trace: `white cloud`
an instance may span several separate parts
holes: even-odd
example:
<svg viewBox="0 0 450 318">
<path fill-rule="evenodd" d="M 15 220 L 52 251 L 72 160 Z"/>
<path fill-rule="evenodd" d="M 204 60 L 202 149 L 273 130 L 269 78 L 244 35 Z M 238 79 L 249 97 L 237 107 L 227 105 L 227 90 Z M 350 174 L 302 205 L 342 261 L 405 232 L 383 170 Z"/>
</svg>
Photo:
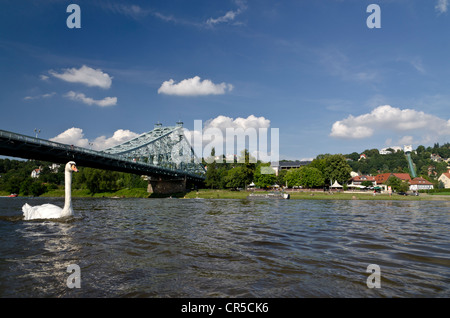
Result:
<svg viewBox="0 0 450 318">
<path fill-rule="evenodd" d="M 139 136 L 139 134 L 132 132 L 129 130 L 118 129 L 120 130 L 115 131 L 112 137 L 107 138 L 106 136 L 102 136 L 98 137 L 93 141 L 93 145 L 94 149 L 98 149 L 100 150 L 109 148 L 115 146 Z"/>
<path fill-rule="evenodd" d="M 105 89 L 110 89 L 112 82 L 112 77 L 106 73 L 99 69 L 94 69 L 90 67 L 84 65 L 78 69 L 74 68 L 68 69 L 64 69 L 63 73 L 58 73 L 52 70 L 48 71 L 51 75 L 64 81 L 75 83 L 80 83 L 92 87 L 99 87 Z"/>
<path fill-rule="evenodd" d="M 109 2 L 100 2 L 101 7 L 116 14 L 120 14 L 136 20 L 147 16 L 151 11 L 149 10 L 144 9 L 138 5 L 130 5 L 115 3 L 114 4 Z"/>
<path fill-rule="evenodd" d="M 79 128 L 71 127 L 73 128 L 68 129 L 57 136 L 53 138 L 49 139 L 52 141 L 61 143 L 71 145 L 82 147 L 86 147 L 90 144 L 89 143 L 88 139 L 84 138 L 83 130 Z"/>
<path fill-rule="evenodd" d="M 234 129 L 240 128 L 244 129 L 251 128 L 259 129 L 260 128 L 270 128 L 270 120 L 263 117 L 257 117 L 253 115 L 248 116 L 247 118 L 243 118 L 239 117 L 235 119 L 226 116 L 220 115 L 213 119 L 211 119 L 205 122 L 204 129 L 213 128 L 217 128 L 224 132 L 225 132 L 226 128 L 236 128 Z"/>
<path fill-rule="evenodd" d="M 231 152 L 223 152 L 229 150 L 225 147 L 226 139 L 226 128 L 240 129 L 244 129 L 244 134 L 254 132 L 259 133 L 259 128 L 268 128 L 267 135 L 271 134 L 270 129 L 270 120 L 263 117 L 258 117 L 251 115 L 246 118 L 239 117 L 234 119 L 226 116 L 218 116 L 205 122 L 201 131 L 190 130 L 184 129 L 185 136 L 192 146 L 194 143 L 194 136 L 202 138 L 203 143 L 201 147 L 206 158 L 210 155 L 212 147 L 216 147 L 216 157 L 225 153 L 232 158 L 234 154 L 240 155 L 241 151 L 245 148 L 250 150 L 251 155 L 255 158 L 267 161 L 271 160 L 272 153 L 267 151 L 272 149 L 259 149 L 261 145 L 258 140 L 258 145 L 253 144 L 248 146 L 238 143 L 235 144 L 234 137 L 231 143 L 237 147 Z M 103 150 L 125 142 L 140 135 L 129 130 L 117 129 L 111 137 L 104 136 L 100 136 L 90 140 L 84 136 L 83 129 L 73 127 L 63 132 L 50 140 L 60 143 L 98 150 Z M 265 145 L 270 148 L 274 145 L 270 140 L 270 145 Z"/>
<path fill-rule="evenodd" d="M 435 8 L 439 13 L 443 13 L 447 12 L 448 4 L 448 0 L 438 0 L 436 5 Z"/>
<path fill-rule="evenodd" d="M 266 161 L 270 161 L 267 151 L 273 144 L 268 145 L 261 143 L 262 139 L 260 139 L 268 136 L 260 136 L 260 128 L 267 128 L 267 134 L 271 134 L 270 128 L 270 120 L 263 117 L 258 117 L 251 115 L 246 118 L 239 117 L 234 119 L 226 116 L 220 115 L 203 123 L 202 131 L 194 130 L 185 130 L 185 135 L 190 144 L 194 146 L 194 141 L 202 140 L 202 154 L 205 158 L 210 156 L 212 148 L 215 148 L 215 155 L 218 156 L 225 154 L 227 158 L 233 158 L 235 154 L 238 155 L 245 149 L 249 150 L 253 158 L 257 158 Z M 232 133 L 232 140 L 227 140 L 227 128 L 233 129 L 229 132 Z M 259 146 L 266 146 L 267 149 L 260 149 Z M 246 135 L 248 138 L 248 144 L 245 138 Z"/>
<path fill-rule="evenodd" d="M 31 100 L 43 98 L 48 98 L 52 97 L 57 94 L 54 92 L 50 93 L 48 93 L 40 95 L 32 96 L 28 96 L 24 97 L 24 100 Z"/>
<path fill-rule="evenodd" d="M 82 93 L 77 93 L 73 91 L 69 91 L 64 97 L 66 97 L 72 100 L 76 101 L 80 101 L 88 105 L 96 105 L 102 107 L 104 107 L 113 106 L 117 104 L 117 97 L 106 97 L 100 100 L 94 100 L 93 98 L 87 97 Z"/>
<path fill-rule="evenodd" d="M 87 148 L 92 146 L 92 149 L 97 150 L 101 150 L 115 146 L 138 136 L 139 134 L 126 130 L 120 129 L 114 132 L 113 136 L 109 137 L 104 136 L 100 136 L 96 138 L 92 141 L 84 137 L 83 129 L 73 127 L 68 129 L 57 136 L 49 140 L 61 143 L 71 145 Z"/>
<path fill-rule="evenodd" d="M 182 96 L 188 96 L 211 95 L 217 95 L 224 94 L 228 91 L 230 91 L 233 89 L 233 85 L 225 83 L 215 84 L 211 81 L 207 79 L 201 81 L 200 76 L 195 76 L 195 77 L 183 80 L 176 84 L 173 79 L 163 82 L 161 86 L 158 90 L 159 94 L 175 95 Z"/>
<path fill-rule="evenodd" d="M 206 22 L 207 25 L 212 26 L 217 24 L 230 22 L 235 20 L 236 17 L 247 9 L 247 6 L 245 2 L 240 0 L 236 0 L 235 2 L 237 5 L 239 7 L 235 10 L 231 10 L 226 12 L 225 15 L 221 16 L 217 18 L 209 18 Z"/>
<path fill-rule="evenodd" d="M 372 112 L 355 117 L 351 115 L 344 119 L 336 122 L 332 125 L 330 136 L 338 138 L 355 139 L 361 139 L 370 137 L 378 133 L 393 132 L 402 134 L 407 132 L 409 136 L 403 136 L 401 141 L 413 141 L 412 135 L 417 135 L 424 140 L 428 140 L 433 136 L 441 136 L 450 135 L 450 120 L 440 118 L 433 115 L 411 109 L 404 109 L 396 108 L 388 105 L 376 107 Z"/>
</svg>

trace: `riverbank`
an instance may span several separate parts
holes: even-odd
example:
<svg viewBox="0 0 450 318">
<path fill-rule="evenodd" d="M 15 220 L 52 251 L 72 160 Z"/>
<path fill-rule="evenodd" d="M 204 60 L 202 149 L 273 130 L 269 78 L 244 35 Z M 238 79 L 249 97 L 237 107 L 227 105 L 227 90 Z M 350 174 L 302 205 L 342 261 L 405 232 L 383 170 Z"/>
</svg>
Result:
<svg viewBox="0 0 450 318">
<path fill-rule="evenodd" d="M 201 189 L 197 191 L 192 191 L 185 193 L 179 193 L 171 195 L 165 195 L 149 194 L 145 189 L 137 188 L 131 189 L 124 189 L 114 192 L 106 192 L 91 194 L 87 189 L 76 189 L 72 190 L 72 197 L 77 198 L 102 197 L 113 198 L 159 198 L 168 197 L 190 199 L 200 198 L 201 199 L 246 199 L 251 192 L 247 191 L 216 190 L 208 189 Z M 325 192 L 308 192 L 289 192 L 291 200 L 299 199 L 308 200 L 391 200 L 414 201 L 437 201 L 450 201 L 450 195 L 439 195 L 422 193 L 418 196 L 414 196 L 410 195 L 406 196 L 395 194 L 391 195 L 377 193 L 374 197 L 373 193 L 357 193 L 335 192 L 331 193 Z M 56 189 L 41 195 L 41 197 L 64 197 L 65 194 L 63 189 Z M 267 193 L 263 191 L 258 191 L 258 193 Z M 1 196 L 8 196 L 2 194 Z"/>
<path fill-rule="evenodd" d="M 290 196 L 290 199 L 319 200 L 401 200 L 405 201 L 407 200 L 412 201 L 439 200 L 450 201 L 450 195 L 433 195 L 424 193 L 417 196 L 410 195 L 406 196 L 395 194 L 390 195 L 377 193 L 375 196 L 373 193 L 356 193 L 334 192 L 330 193 L 326 192 L 289 192 Z M 186 194 L 183 198 L 223 199 L 245 199 L 252 192 L 246 191 L 214 190 L 207 189 L 204 189 L 196 191 L 192 191 Z M 265 193 L 263 192 L 258 192 L 259 193 Z"/>
</svg>

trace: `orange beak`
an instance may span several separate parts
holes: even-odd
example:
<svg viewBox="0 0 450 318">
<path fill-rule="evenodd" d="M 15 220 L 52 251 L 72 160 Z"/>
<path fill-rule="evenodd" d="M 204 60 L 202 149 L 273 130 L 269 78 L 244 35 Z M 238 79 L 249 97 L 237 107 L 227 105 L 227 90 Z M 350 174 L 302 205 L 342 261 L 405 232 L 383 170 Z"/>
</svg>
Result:
<svg viewBox="0 0 450 318">
<path fill-rule="evenodd" d="M 72 171 L 77 172 L 78 172 L 78 170 L 76 166 L 74 165 L 72 165 Z"/>
</svg>

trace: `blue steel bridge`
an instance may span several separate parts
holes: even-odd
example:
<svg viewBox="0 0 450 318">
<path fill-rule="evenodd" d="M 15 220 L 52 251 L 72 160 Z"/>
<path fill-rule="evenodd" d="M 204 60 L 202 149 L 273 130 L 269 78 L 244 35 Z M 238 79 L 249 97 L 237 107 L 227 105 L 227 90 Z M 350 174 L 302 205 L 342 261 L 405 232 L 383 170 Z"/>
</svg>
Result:
<svg viewBox="0 0 450 318">
<path fill-rule="evenodd" d="M 100 151 L 64 144 L 7 131 L 0 130 L 0 155 L 39 160 L 63 164 L 71 160 L 76 162 L 80 166 L 131 173 L 148 176 L 149 184 L 149 192 L 162 193 L 184 192 L 187 183 L 202 183 L 205 179 L 205 169 L 201 162 L 196 156 L 193 150 L 183 133 L 183 122 L 177 122 L 176 126 L 163 127 L 161 123 L 155 124 L 154 129 L 135 138 L 110 148 Z"/>
</svg>

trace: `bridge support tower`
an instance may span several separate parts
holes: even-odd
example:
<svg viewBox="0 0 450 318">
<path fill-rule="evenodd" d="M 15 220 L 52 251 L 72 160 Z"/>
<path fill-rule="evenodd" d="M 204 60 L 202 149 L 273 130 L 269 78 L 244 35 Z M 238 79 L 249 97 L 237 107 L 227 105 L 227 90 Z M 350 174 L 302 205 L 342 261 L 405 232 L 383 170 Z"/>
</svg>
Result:
<svg viewBox="0 0 450 318">
<path fill-rule="evenodd" d="M 181 193 L 186 191 L 186 178 L 170 178 L 152 177 L 148 176 L 148 186 L 147 191 L 148 193 L 163 194 L 170 194 Z"/>
</svg>

